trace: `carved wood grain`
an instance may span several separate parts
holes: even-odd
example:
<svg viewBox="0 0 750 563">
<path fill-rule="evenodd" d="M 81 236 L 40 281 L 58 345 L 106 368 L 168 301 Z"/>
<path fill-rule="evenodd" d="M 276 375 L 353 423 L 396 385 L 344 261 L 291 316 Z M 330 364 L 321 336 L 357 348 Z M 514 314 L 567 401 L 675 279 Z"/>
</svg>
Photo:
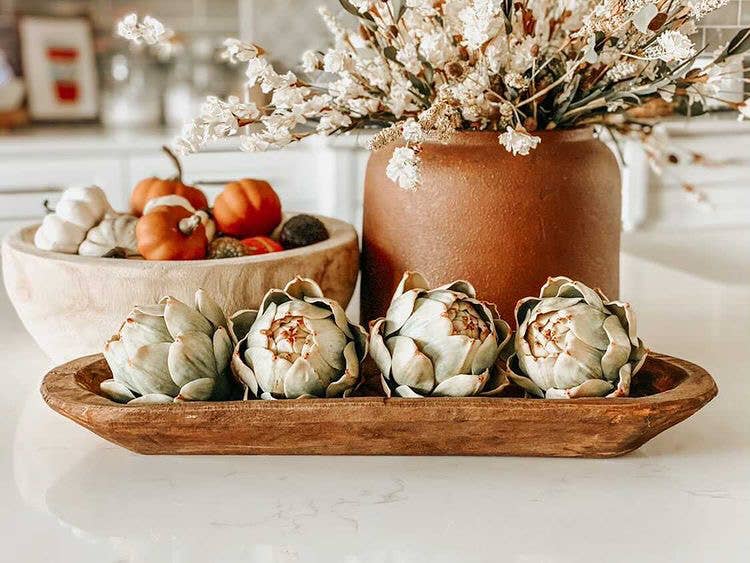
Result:
<svg viewBox="0 0 750 563">
<path fill-rule="evenodd" d="M 108 367 L 100 355 L 78 359 L 53 370 L 45 377 L 40 391 L 50 407 L 107 440 L 142 454 L 279 454 L 364 455 L 496 455 L 575 457 L 613 457 L 632 451 L 665 430 L 693 414 L 718 394 L 715 382 L 703 368 L 684 360 L 656 354 L 648 358 L 635 388 L 656 394 L 616 399 L 545 400 L 517 398 L 431 398 L 422 400 L 376 397 L 355 397 L 343 399 L 264 401 L 259 400 L 138 406 L 118 405 L 95 393 L 100 381 L 110 376 Z"/>
</svg>

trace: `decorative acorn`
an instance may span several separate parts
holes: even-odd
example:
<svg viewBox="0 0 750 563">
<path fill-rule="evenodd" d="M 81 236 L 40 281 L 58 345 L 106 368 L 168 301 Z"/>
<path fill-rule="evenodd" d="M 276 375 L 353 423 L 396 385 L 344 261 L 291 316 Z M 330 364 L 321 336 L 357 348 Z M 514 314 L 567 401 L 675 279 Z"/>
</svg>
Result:
<svg viewBox="0 0 750 563">
<path fill-rule="evenodd" d="M 209 247 L 208 258 L 213 259 L 235 258 L 249 255 L 250 253 L 249 249 L 240 241 L 231 237 L 218 237 L 212 241 Z"/>
</svg>

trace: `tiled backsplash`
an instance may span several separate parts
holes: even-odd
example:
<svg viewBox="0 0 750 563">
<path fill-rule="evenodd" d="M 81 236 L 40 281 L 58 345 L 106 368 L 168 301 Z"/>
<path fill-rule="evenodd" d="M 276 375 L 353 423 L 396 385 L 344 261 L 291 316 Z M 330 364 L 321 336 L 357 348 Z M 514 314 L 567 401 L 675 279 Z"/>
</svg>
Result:
<svg viewBox="0 0 750 563">
<path fill-rule="evenodd" d="M 750 26 L 750 0 L 731 0 L 725 7 L 705 17 L 700 23 L 699 30 L 694 39 L 699 47 L 707 45 L 710 51 L 729 41 L 741 28 Z"/>
<path fill-rule="evenodd" d="M 326 45 L 328 37 L 317 13 L 317 6 L 326 5 L 334 11 L 340 10 L 338 0 L 0 0 L 0 35 L 13 27 L 10 23 L 14 12 L 65 14 L 87 12 L 91 13 L 97 30 L 101 36 L 110 35 L 115 20 L 128 12 L 150 13 L 160 18 L 171 27 L 184 34 L 207 34 L 219 37 L 241 34 L 264 45 L 275 59 L 288 65 L 295 64 L 297 56 L 308 47 Z M 706 17 L 701 23 L 694 39 L 699 48 L 708 44 L 709 52 L 728 41 L 740 28 L 750 26 L 750 0 L 731 0 L 726 7 Z"/>
<path fill-rule="evenodd" d="M 239 0 L 0 0 L 0 13 L 12 14 L 14 10 L 23 13 L 61 15 L 87 13 L 91 14 L 97 32 L 110 33 L 116 20 L 129 12 L 148 13 L 157 16 L 175 29 L 185 33 L 204 32 L 222 34 L 235 34 L 238 27 Z"/>
<path fill-rule="evenodd" d="M 8 17 L 17 10 L 22 12 L 63 14 L 78 13 L 85 11 L 92 13 L 97 28 L 102 32 L 111 30 L 113 21 L 122 15 L 133 11 L 156 14 L 174 28 L 186 33 L 205 32 L 225 35 L 237 33 L 242 26 L 240 15 L 248 15 L 253 18 L 251 27 L 258 40 L 267 43 L 278 43 L 278 50 L 283 60 L 324 39 L 325 34 L 316 14 L 317 6 L 323 4 L 335 10 L 338 5 L 337 0 L 79 0 L 0 0 L 0 15 Z M 698 44 L 718 45 L 725 42 L 740 28 L 750 25 L 750 0 L 731 0 L 726 7 L 706 17 L 701 23 L 699 31 L 695 38 Z"/>
</svg>

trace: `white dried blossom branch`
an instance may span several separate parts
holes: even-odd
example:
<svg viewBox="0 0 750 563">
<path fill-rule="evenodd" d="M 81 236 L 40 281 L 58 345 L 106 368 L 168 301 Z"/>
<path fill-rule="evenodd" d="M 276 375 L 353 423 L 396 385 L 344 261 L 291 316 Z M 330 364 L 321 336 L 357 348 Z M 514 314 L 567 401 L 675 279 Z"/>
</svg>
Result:
<svg viewBox="0 0 750 563">
<path fill-rule="evenodd" d="M 393 150 L 386 174 L 406 190 L 420 186 L 420 154 L 426 142 L 448 142 L 454 130 L 497 130 L 499 144 L 515 156 L 527 155 L 543 141 L 534 131 L 596 125 L 625 130 L 641 126 L 629 111 L 655 100 L 692 104 L 721 97 L 720 78 L 729 52 L 718 55 L 715 64 L 691 70 L 697 51 L 688 36 L 694 31 L 694 21 L 725 4 L 726 0 L 529 0 L 514 2 L 495 0 L 341 0 L 356 24 L 346 27 L 324 7 L 318 10 L 334 41 L 330 48 L 306 51 L 301 58 L 302 74 L 277 72 L 260 46 L 229 39 L 225 42 L 227 60 L 246 65 L 247 85 L 270 95 L 270 102 L 263 108 L 234 99 L 208 98 L 200 114 L 185 130 L 177 145 L 184 151 L 195 151 L 209 141 L 243 133 L 242 150 L 257 151 L 279 148 L 314 134 L 341 134 L 355 128 L 376 127 L 381 130 L 368 143 L 373 150 Z M 123 27 L 124 34 L 144 42 L 161 34 L 157 25 L 131 19 Z M 750 116 L 747 103 L 734 105 L 745 119 Z M 739 41 L 732 47 L 735 51 L 746 43 Z"/>
<path fill-rule="evenodd" d="M 158 20 L 148 15 L 140 22 L 136 13 L 131 13 L 118 22 L 117 27 L 117 31 L 118 35 L 136 44 L 144 44 L 152 46 L 156 46 L 168 42 L 174 35 L 173 31 L 167 28 Z"/>
</svg>

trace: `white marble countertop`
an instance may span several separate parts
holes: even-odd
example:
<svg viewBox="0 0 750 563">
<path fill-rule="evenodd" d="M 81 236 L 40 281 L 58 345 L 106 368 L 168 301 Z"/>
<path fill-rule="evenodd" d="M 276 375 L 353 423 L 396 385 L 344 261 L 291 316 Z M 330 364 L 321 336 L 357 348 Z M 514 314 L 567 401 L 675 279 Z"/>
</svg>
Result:
<svg viewBox="0 0 750 563">
<path fill-rule="evenodd" d="M 625 457 L 607 460 L 492 458 L 142 457 L 110 444 L 46 408 L 38 392 L 39 380 L 49 365 L 16 318 L 4 294 L 0 298 L 0 343 L 5 391 L 0 396 L 0 487 L 3 552 L 13 561 L 167 562 L 249 561 L 258 562 L 522 562 L 745 562 L 750 551 L 750 376 L 746 355 L 750 336 L 750 283 L 732 284 L 657 264 L 647 258 L 623 255 L 623 297 L 630 299 L 638 311 L 641 336 L 655 350 L 683 357 L 705 366 L 718 381 L 720 395 L 701 412 Z"/>
</svg>

